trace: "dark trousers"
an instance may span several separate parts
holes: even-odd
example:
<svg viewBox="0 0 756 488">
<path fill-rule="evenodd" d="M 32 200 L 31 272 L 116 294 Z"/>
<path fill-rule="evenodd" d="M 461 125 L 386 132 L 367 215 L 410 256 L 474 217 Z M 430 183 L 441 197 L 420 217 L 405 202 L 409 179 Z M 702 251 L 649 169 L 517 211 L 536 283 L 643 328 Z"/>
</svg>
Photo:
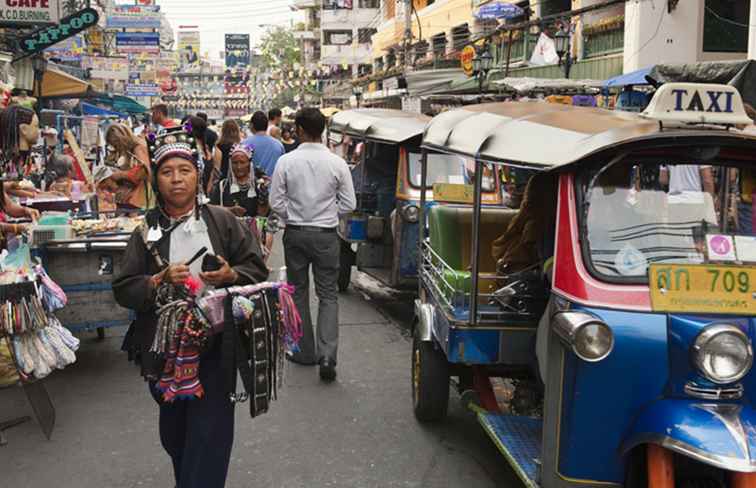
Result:
<svg viewBox="0 0 756 488">
<path fill-rule="evenodd" d="M 295 288 L 293 299 L 302 318 L 303 336 L 299 343 L 300 350 L 298 354 L 302 360 L 309 361 L 327 358 L 335 363 L 337 359 L 338 339 L 338 282 L 340 247 L 340 240 L 336 233 L 324 233 L 293 229 L 286 229 L 283 239 L 288 280 Z M 309 279 L 310 265 L 314 276 L 316 294 L 318 298 L 317 345 L 314 338 L 310 307 L 309 293 L 310 289 Z"/>
<path fill-rule="evenodd" d="M 234 428 L 234 407 L 224 389 L 220 357 L 202 358 L 200 364 L 200 379 L 206 394 L 201 399 L 177 400 L 171 403 L 163 403 L 161 399 L 152 382 L 149 389 L 160 406 L 160 436 L 162 445 L 172 460 L 176 484 L 176 488 L 223 488 L 225 484 L 233 442 Z"/>
</svg>

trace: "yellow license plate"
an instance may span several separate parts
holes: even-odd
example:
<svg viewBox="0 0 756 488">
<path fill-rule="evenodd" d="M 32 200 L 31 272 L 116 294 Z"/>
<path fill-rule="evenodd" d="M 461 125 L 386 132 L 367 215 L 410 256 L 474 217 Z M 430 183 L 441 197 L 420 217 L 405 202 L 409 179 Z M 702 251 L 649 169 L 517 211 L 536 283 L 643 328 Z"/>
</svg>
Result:
<svg viewBox="0 0 756 488">
<path fill-rule="evenodd" d="M 739 266 L 691 265 L 668 265 L 656 264 L 650 266 L 649 272 L 652 310 L 663 312 L 698 313 L 756 315 L 756 268 Z"/>
</svg>

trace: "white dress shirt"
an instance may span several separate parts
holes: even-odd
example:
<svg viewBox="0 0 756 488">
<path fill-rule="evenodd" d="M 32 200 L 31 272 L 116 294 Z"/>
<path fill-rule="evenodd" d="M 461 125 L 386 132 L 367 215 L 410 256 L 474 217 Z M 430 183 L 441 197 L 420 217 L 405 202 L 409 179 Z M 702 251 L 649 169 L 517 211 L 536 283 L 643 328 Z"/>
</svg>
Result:
<svg viewBox="0 0 756 488">
<path fill-rule="evenodd" d="M 338 214 L 351 212 L 356 206 L 356 199 L 351 174 L 345 161 L 328 150 L 326 146 L 316 143 L 303 143 L 295 150 L 282 156 L 278 161 L 273 176 L 269 199 L 272 210 L 288 224 L 314 227 L 333 228 L 338 227 Z"/>
</svg>

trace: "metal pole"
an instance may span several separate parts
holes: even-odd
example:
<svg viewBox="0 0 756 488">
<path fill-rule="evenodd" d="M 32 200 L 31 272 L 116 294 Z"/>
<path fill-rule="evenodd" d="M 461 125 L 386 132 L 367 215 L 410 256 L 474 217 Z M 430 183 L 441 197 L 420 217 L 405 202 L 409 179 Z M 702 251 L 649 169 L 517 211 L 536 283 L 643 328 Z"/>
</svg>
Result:
<svg viewBox="0 0 756 488">
<path fill-rule="evenodd" d="M 483 164 L 476 156 L 475 165 L 474 204 L 472 246 L 472 272 L 470 298 L 471 298 L 469 323 L 472 325 L 478 325 L 478 300 L 479 270 L 480 262 L 479 258 L 480 248 L 480 239 L 479 237 L 480 227 L 482 191 L 482 182 Z"/>
<path fill-rule="evenodd" d="M 506 79 L 509 75 L 509 73 L 511 58 L 511 54 L 513 38 L 513 31 L 510 30 L 508 34 L 508 44 L 506 58 L 505 75 L 504 75 Z"/>
<path fill-rule="evenodd" d="M 418 245 L 418 261 L 417 265 L 418 275 L 418 295 L 422 297 L 422 280 L 421 274 L 423 262 L 423 247 L 425 239 L 426 223 L 425 217 L 426 209 L 426 191 L 427 169 L 427 150 L 423 148 L 421 155 L 421 190 L 419 214 Z"/>
</svg>

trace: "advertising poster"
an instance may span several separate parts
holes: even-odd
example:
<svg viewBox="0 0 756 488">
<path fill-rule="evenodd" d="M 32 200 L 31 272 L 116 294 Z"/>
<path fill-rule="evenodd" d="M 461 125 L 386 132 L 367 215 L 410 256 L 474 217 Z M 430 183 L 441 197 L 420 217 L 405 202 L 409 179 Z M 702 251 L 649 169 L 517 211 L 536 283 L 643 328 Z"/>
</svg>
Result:
<svg viewBox="0 0 756 488">
<path fill-rule="evenodd" d="M 83 35 L 78 35 L 64 40 L 44 50 L 47 59 L 55 59 L 59 61 L 72 62 L 81 62 L 84 51 Z"/>
<path fill-rule="evenodd" d="M 177 90 L 177 82 L 173 75 L 178 71 L 178 62 L 175 56 L 166 53 L 156 60 L 156 80 L 163 94 L 174 94 Z"/>
<path fill-rule="evenodd" d="M 250 62 L 250 38 L 249 34 L 225 34 L 225 62 L 226 68 L 234 69 L 235 68 L 245 68 L 249 66 Z"/>
<path fill-rule="evenodd" d="M 158 55 L 160 51 L 160 35 L 157 33 L 144 33 L 120 32 L 116 34 L 116 43 L 117 51 L 121 54 L 135 54 L 148 53 Z"/>
<path fill-rule="evenodd" d="M 160 11 L 158 6 L 127 5 L 129 6 L 116 6 L 109 10 L 107 15 L 106 26 L 109 29 L 159 29 L 161 25 Z"/>
<path fill-rule="evenodd" d="M 49 1 L 6 1 L 0 3 L 0 24 L 7 26 L 17 25 L 40 24 L 56 24 L 60 19 L 60 1 L 55 0 Z"/>
<path fill-rule="evenodd" d="M 92 79 L 109 80 L 118 80 L 125 81 L 129 79 L 129 60 L 124 57 L 87 57 L 82 67 L 90 69 L 90 74 Z"/>
<path fill-rule="evenodd" d="M 200 34 L 199 30 L 180 30 L 178 33 L 178 48 L 179 64 L 181 71 L 190 72 L 198 72 L 201 66 L 200 53 L 201 53 Z"/>
</svg>

